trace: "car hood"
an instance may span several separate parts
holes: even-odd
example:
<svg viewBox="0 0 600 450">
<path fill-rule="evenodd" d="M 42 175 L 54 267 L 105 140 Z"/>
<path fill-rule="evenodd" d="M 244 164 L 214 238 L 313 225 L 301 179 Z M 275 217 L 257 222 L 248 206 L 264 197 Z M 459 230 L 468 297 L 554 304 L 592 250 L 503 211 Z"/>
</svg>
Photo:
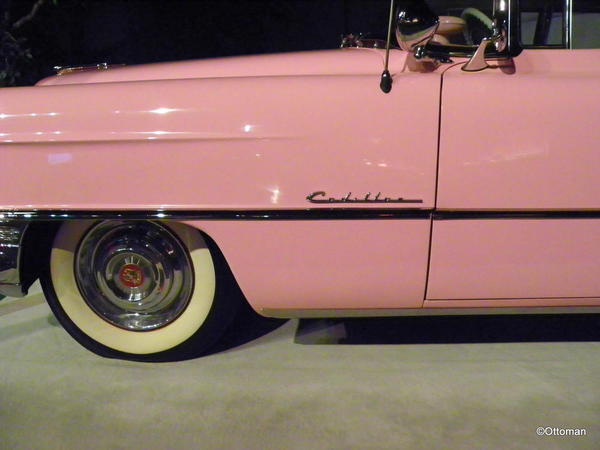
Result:
<svg viewBox="0 0 600 450">
<path fill-rule="evenodd" d="M 287 76 L 330 75 L 368 74 L 381 73 L 385 51 L 376 49 L 356 48 L 344 49 L 246 56 L 175 62 L 125 66 L 114 66 L 109 68 L 78 71 L 52 76 L 39 81 L 36 85 L 43 86 L 152 80 L 242 77 Z"/>
</svg>

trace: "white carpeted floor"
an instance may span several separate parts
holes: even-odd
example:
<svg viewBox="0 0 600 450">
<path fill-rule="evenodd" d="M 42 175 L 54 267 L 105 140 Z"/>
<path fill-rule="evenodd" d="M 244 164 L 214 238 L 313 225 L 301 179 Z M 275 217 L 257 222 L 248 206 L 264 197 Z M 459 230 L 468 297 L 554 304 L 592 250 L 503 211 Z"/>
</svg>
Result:
<svg viewBox="0 0 600 450">
<path fill-rule="evenodd" d="M 600 342 L 487 342 L 483 333 L 479 343 L 396 343 L 386 330 L 362 338 L 367 345 L 355 336 L 351 345 L 331 344 L 338 337 L 397 322 L 352 322 L 352 326 L 324 321 L 313 323 L 313 330 L 322 326 L 312 341 L 297 331 L 299 321 L 290 321 L 268 334 L 253 341 L 201 359 L 165 364 L 146 364 L 103 359 L 84 350 L 57 325 L 39 292 L 33 292 L 27 299 L 0 301 L 0 450 L 9 449 L 325 449 L 564 449 L 600 449 Z M 536 436 L 537 427 L 586 428 L 586 437 Z M 484 322 L 472 319 L 461 324 L 475 330 Z M 429 326 L 411 322 L 425 335 Z"/>
</svg>

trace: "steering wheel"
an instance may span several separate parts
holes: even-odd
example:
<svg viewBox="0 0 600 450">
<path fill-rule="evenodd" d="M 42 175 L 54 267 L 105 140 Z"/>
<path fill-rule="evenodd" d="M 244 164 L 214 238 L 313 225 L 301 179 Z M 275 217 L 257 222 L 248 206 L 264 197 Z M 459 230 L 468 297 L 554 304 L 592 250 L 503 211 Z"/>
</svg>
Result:
<svg viewBox="0 0 600 450">
<path fill-rule="evenodd" d="M 481 42 L 483 38 L 488 37 L 493 33 L 493 20 L 480 10 L 476 8 L 469 7 L 463 10 L 461 17 L 465 21 L 467 25 L 463 31 L 465 40 L 468 45 L 477 45 Z"/>
</svg>

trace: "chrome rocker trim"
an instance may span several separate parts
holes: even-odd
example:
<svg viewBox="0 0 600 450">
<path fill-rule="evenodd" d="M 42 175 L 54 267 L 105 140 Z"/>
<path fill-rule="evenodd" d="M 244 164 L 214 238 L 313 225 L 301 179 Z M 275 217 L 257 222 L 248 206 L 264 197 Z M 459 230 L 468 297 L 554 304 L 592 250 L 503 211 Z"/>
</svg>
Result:
<svg viewBox="0 0 600 450">
<path fill-rule="evenodd" d="M 387 309 L 274 309 L 261 309 L 260 314 L 267 317 L 288 319 L 293 318 L 311 319 L 332 318 L 376 318 L 380 317 L 447 316 L 497 315 L 544 314 L 600 314 L 600 306 L 572 307 L 573 306 L 557 307 L 491 307 L 469 308 L 433 308 L 429 307 L 423 308 Z"/>
</svg>

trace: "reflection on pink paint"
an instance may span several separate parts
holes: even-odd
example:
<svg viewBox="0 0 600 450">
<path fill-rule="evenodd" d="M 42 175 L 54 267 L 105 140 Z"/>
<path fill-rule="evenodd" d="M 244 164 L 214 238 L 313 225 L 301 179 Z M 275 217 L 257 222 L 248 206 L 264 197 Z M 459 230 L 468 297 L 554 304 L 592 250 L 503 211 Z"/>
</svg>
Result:
<svg viewBox="0 0 600 450">
<path fill-rule="evenodd" d="M 73 160 L 72 154 L 68 153 L 58 153 L 56 154 L 49 154 L 48 157 L 48 162 L 50 165 L 54 165 L 67 163 Z"/>
</svg>

